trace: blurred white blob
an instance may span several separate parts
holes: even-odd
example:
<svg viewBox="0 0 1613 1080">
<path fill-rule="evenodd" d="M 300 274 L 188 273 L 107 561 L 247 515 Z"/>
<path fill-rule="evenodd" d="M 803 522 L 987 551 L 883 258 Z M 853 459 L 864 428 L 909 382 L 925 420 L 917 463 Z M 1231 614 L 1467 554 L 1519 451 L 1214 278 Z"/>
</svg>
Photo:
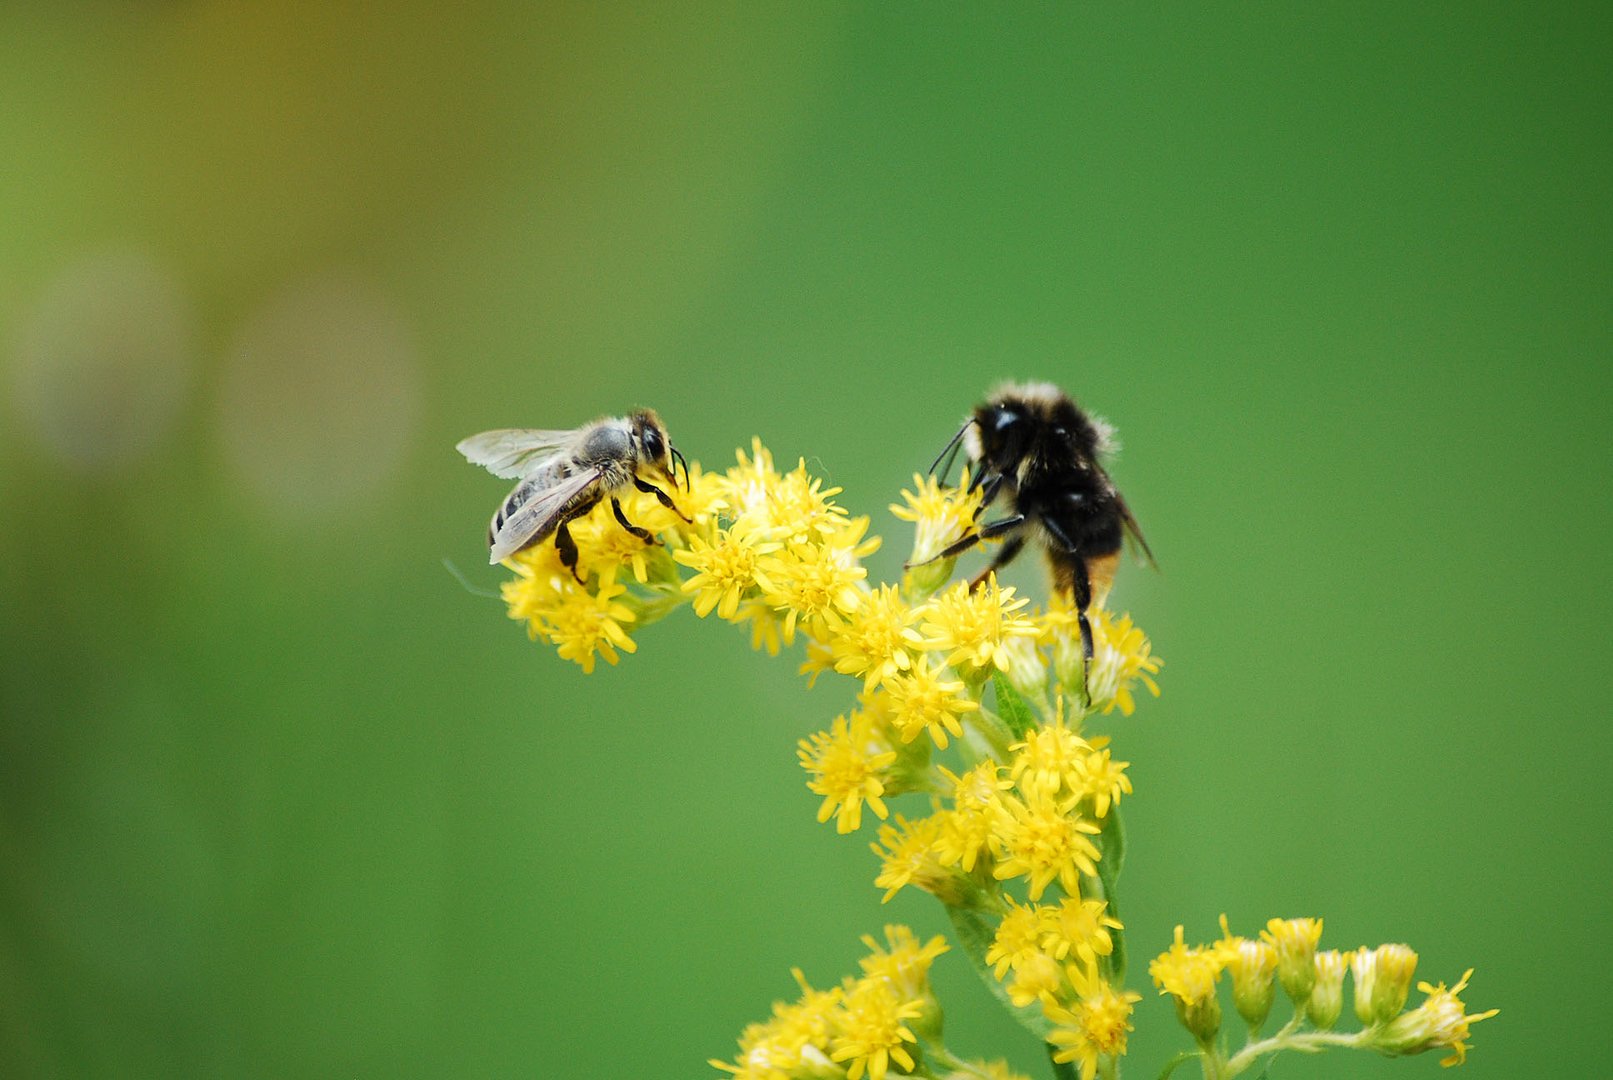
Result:
<svg viewBox="0 0 1613 1080">
<path fill-rule="evenodd" d="M 418 412 L 420 378 L 414 337 L 402 313 L 370 287 L 341 277 L 321 277 L 287 287 L 249 318 L 227 355 L 219 408 L 222 440 L 229 465 L 250 500 L 271 517 L 294 518 L 329 515 L 368 502 L 376 487 L 399 471 Z"/>
<path fill-rule="evenodd" d="M 49 454 L 68 466 L 87 472 L 113 471 L 134 464 L 149 453 L 177 421 L 191 381 L 195 333 L 193 313 L 175 276 L 146 253 L 117 250 L 88 256 L 62 270 L 20 322 L 14 370 L 15 405 L 21 431 L 31 434 Z"/>
</svg>

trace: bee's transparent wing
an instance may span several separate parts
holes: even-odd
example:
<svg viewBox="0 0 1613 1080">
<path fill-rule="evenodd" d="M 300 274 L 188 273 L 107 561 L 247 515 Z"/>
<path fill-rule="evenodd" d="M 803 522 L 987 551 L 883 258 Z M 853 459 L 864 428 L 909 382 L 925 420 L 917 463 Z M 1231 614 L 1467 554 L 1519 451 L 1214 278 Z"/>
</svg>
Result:
<svg viewBox="0 0 1613 1080">
<path fill-rule="evenodd" d="M 531 475 L 566 446 L 575 433 L 569 430 L 501 429 L 481 433 L 462 440 L 456 447 L 471 463 L 483 466 L 499 477 L 513 479 Z"/>
<path fill-rule="evenodd" d="M 561 515 L 572 501 L 599 482 L 600 470 L 593 469 L 578 472 L 544 487 L 529 480 L 519 483 L 493 519 L 489 535 L 491 564 L 498 564 L 530 543 L 543 539 L 558 526 Z"/>
<path fill-rule="evenodd" d="M 1158 564 L 1136 520 L 1124 500 L 1116 493 L 1116 499 L 1121 517 L 1125 537 L 1131 547 L 1133 555 L 1149 566 L 1157 570 Z"/>
</svg>

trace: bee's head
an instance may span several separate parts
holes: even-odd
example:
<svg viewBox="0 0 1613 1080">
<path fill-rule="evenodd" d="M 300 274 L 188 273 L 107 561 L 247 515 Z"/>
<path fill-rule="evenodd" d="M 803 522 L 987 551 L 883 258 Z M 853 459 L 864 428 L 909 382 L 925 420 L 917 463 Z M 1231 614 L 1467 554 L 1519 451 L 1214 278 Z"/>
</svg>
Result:
<svg viewBox="0 0 1613 1080">
<path fill-rule="evenodd" d="M 682 463 L 686 482 L 687 478 L 687 465 L 682 456 L 673 446 L 664 425 L 653 410 L 641 409 L 631 415 L 630 424 L 634 440 L 641 449 L 643 460 L 660 468 L 675 483 L 674 461 Z"/>
<path fill-rule="evenodd" d="M 966 436 L 971 456 L 989 472 L 1003 474 L 1014 472 L 1029 450 L 1034 436 L 1035 420 L 1023 402 L 1009 398 L 1002 398 L 982 405 L 975 410 L 970 434 Z"/>
</svg>

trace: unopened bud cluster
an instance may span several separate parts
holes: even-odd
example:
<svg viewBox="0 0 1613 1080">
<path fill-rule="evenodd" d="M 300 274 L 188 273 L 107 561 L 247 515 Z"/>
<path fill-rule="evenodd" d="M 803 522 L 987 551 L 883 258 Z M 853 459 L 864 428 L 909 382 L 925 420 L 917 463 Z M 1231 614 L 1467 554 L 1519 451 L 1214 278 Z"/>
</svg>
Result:
<svg viewBox="0 0 1613 1080">
<path fill-rule="evenodd" d="M 1154 960 L 1149 970 L 1161 993 L 1174 997 L 1180 1022 L 1213 1059 L 1214 1075 L 1231 1077 L 1264 1055 L 1291 1048 L 1313 1050 L 1329 1046 L 1369 1049 L 1397 1057 L 1441 1048 L 1451 1053 L 1442 1064 L 1458 1064 L 1465 1060 L 1470 1024 L 1495 1015 L 1496 1009 L 1469 1015 L 1457 995 L 1466 987 L 1471 970 L 1453 987 L 1417 983 L 1427 999 L 1406 1012 L 1418 955 L 1405 945 L 1389 944 L 1345 952 L 1318 949 L 1323 926 L 1320 918 L 1272 919 L 1256 940 L 1233 935 L 1222 915 L 1223 938 L 1206 946 L 1187 946 L 1179 925 L 1173 946 Z M 1230 976 L 1232 1004 L 1251 1032 L 1251 1042 L 1238 1054 L 1223 1062 L 1214 1047 L 1221 1020 L 1215 987 L 1223 971 Z M 1294 1017 L 1276 1036 L 1260 1042 L 1253 1041 L 1269 1016 L 1279 984 L 1294 1007 Z M 1354 1014 L 1364 1027 L 1356 1033 L 1333 1033 L 1344 1007 L 1344 982 L 1347 971 L 1354 979 Z"/>
</svg>

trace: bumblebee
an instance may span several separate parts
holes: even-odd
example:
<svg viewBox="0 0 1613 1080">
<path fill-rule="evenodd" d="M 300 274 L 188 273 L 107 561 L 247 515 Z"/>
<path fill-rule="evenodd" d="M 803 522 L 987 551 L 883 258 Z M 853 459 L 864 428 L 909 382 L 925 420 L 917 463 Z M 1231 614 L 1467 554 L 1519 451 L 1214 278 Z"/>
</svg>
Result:
<svg viewBox="0 0 1613 1080">
<path fill-rule="evenodd" d="M 1004 540 L 989 566 L 974 580 L 974 587 L 1015 558 L 1028 542 L 1035 541 L 1044 550 L 1056 591 L 1066 594 L 1077 612 L 1084 657 L 1089 663 L 1093 656 L 1093 637 L 1087 613 L 1093 603 L 1103 604 L 1112 585 L 1122 547 L 1129 541 L 1146 564 L 1158 566 L 1129 508 L 1099 460 L 1118 449 L 1111 425 L 1085 412 L 1063 391 L 1049 383 L 1008 383 L 997 388 L 969 417 L 932 466 L 932 472 L 946 458 L 945 477 L 960 444 L 970 464 L 970 490 L 981 490 L 982 498 L 971 530 L 935 557 L 951 558 L 987 539 Z M 1001 502 L 1004 516 L 980 523 L 987 508 Z"/>
<path fill-rule="evenodd" d="M 456 447 L 470 462 L 484 466 L 497 476 L 520 480 L 493 516 L 487 533 L 492 565 L 553 535 L 561 561 L 576 576 L 579 553 L 567 525 L 608 497 L 616 518 L 623 528 L 646 543 L 654 543 L 653 534 L 628 520 L 616 496 L 630 486 L 654 495 L 662 504 L 682 516 L 668 492 L 654 482 L 660 480 L 676 488 L 676 466 L 682 465 L 687 486 L 688 465 L 672 444 L 663 423 L 652 410 L 641 409 L 625 417 L 602 418 L 572 430 L 506 429 L 483 432 L 461 441 Z"/>
</svg>

